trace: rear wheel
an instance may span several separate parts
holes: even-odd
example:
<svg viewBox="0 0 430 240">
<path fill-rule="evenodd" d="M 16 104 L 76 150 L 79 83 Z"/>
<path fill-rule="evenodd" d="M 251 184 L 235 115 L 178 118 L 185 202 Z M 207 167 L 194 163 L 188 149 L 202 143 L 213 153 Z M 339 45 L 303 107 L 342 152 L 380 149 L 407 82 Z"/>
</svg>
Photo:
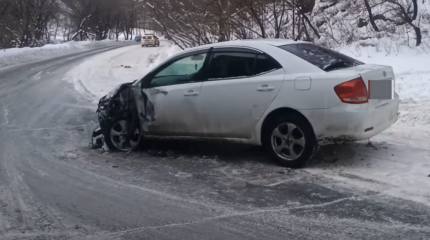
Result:
<svg viewBox="0 0 430 240">
<path fill-rule="evenodd" d="M 312 128 L 304 118 L 298 114 L 294 113 L 288 113 L 285 115 L 281 115 L 268 121 L 270 121 L 263 130 L 263 136 L 262 140 L 264 146 L 278 164 L 285 167 L 294 168 L 299 168 L 305 166 L 306 164 L 312 157 L 317 148 L 317 143 L 314 136 Z"/>
<path fill-rule="evenodd" d="M 139 129 L 136 129 L 133 133 L 128 143 L 126 142 L 127 130 L 127 120 L 119 120 L 110 126 L 107 130 L 104 137 L 105 138 L 105 142 L 109 149 L 113 151 L 130 151 L 134 150 L 140 146 L 142 139 Z"/>
</svg>

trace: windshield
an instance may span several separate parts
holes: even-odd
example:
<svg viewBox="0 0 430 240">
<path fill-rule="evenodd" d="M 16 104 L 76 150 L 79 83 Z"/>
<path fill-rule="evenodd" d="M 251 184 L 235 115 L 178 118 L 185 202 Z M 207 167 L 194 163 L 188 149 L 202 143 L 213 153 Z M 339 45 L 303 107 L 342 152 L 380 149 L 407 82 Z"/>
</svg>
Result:
<svg viewBox="0 0 430 240">
<path fill-rule="evenodd" d="M 351 67 L 364 64 L 364 63 L 345 55 L 330 49 L 319 46 L 314 44 L 306 43 L 299 43 L 295 44 L 291 44 L 280 46 L 278 47 L 312 64 L 325 71 L 331 71 L 336 69 L 345 68 Z"/>
</svg>

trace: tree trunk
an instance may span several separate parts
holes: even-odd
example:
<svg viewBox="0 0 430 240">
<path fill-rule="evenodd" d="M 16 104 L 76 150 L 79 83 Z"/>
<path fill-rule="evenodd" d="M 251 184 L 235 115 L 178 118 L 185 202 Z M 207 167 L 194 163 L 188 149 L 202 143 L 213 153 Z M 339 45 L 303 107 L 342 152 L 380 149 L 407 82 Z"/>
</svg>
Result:
<svg viewBox="0 0 430 240">
<path fill-rule="evenodd" d="M 364 4 L 368 13 L 369 17 L 369 20 L 374 30 L 378 32 L 380 31 L 375 22 L 371 7 L 368 1 L 369 0 L 364 0 Z"/>
</svg>

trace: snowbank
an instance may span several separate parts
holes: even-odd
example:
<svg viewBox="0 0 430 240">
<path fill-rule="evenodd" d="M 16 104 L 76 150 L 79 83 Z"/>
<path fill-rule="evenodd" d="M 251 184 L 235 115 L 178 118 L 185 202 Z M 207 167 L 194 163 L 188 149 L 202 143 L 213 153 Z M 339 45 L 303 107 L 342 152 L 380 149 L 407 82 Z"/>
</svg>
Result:
<svg viewBox="0 0 430 240">
<path fill-rule="evenodd" d="M 95 103 L 103 96 L 121 83 L 130 82 L 136 79 L 140 79 L 154 67 L 159 63 L 177 52 L 177 48 L 167 41 L 162 40 L 160 47 L 148 47 L 142 48 L 139 44 L 121 48 L 95 55 L 89 58 L 73 69 L 66 74 L 64 79 L 74 84 L 76 90 L 84 94 L 90 100 Z"/>
<path fill-rule="evenodd" d="M 400 47 L 394 52 L 388 52 L 385 50 L 381 50 L 374 47 L 362 47 L 350 46 L 339 49 L 340 52 L 367 63 L 386 65 L 392 66 L 396 75 L 396 90 L 400 95 L 401 100 L 404 102 L 416 102 L 424 100 L 430 100 L 430 68 L 428 67 L 430 62 L 430 54 L 425 53 L 424 48 L 418 48 Z"/>
<path fill-rule="evenodd" d="M 172 43 L 168 43 L 171 45 L 166 45 L 164 51 L 160 51 L 153 55 L 151 57 L 152 60 L 150 65 L 147 67 L 151 69 L 154 67 L 158 65 L 168 58 L 180 52 L 181 50 L 182 49 Z"/>
<path fill-rule="evenodd" d="M 339 51 L 343 53 L 366 63 L 386 65 L 392 66 L 396 75 L 396 90 L 399 95 L 401 100 L 400 109 L 400 116 L 396 126 L 401 127 L 422 126 L 430 124 L 430 68 L 428 67 L 430 60 L 430 55 L 426 51 L 427 47 L 415 47 L 399 46 L 392 50 L 388 48 L 380 48 L 372 46 L 364 46 L 351 45 L 351 46 L 340 48 Z"/>
<path fill-rule="evenodd" d="M 0 50 L 0 68 L 13 65 L 51 58 L 73 53 L 76 53 L 90 50 L 109 46 L 119 43 L 113 40 L 106 40 L 102 41 L 89 41 L 75 42 L 75 41 L 58 44 L 49 44 L 42 47 L 38 47 L 32 48 L 28 47 L 24 48 L 13 48 Z"/>
</svg>

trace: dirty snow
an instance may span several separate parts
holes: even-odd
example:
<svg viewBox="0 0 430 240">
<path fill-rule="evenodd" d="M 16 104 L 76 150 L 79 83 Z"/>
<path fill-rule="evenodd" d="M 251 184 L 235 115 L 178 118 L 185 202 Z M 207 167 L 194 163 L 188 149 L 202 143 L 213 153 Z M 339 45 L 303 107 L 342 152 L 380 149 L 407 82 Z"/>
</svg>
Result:
<svg viewBox="0 0 430 240">
<path fill-rule="evenodd" d="M 344 53 L 365 62 L 393 66 L 396 76 L 396 90 L 400 95 L 401 100 L 399 121 L 394 125 L 381 134 L 371 139 L 371 144 L 364 142 L 335 146 L 322 147 L 318 162 L 313 163 L 304 170 L 313 174 L 336 180 L 342 186 L 371 190 L 398 197 L 426 203 L 430 203 L 430 140 L 430 131 L 427 126 L 430 122 L 430 70 L 427 66 L 430 61 L 430 55 L 418 49 L 405 48 L 394 53 L 389 53 L 369 47 L 365 48 L 350 47 L 338 50 Z M 164 47 L 156 48 L 142 48 L 138 46 L 127 47 L 100 54 L 90 58 L 67 74 L 67 80 L 72 81 L 76 88 L 95 102 L 118 84 L 131 81 L 142 77 L 159 62 L 178 52 L 178 48 L 163 40 Z"/>
<path fill-rule="evenodd" d="M 106 40 L 102 41 L 85 41 L 77 42 L 73 41 L 64 43 L 56 44 L 48 44 L 42 47 L 36 47 L 32 48 L 28 47 L 20 48 L 0 49 L 0 68 L 14 65 L 19 64 L 56 57 L 68 54 L 82 52 L 107 46 L 117 43 L 113 40 Z"/>
</svg>

